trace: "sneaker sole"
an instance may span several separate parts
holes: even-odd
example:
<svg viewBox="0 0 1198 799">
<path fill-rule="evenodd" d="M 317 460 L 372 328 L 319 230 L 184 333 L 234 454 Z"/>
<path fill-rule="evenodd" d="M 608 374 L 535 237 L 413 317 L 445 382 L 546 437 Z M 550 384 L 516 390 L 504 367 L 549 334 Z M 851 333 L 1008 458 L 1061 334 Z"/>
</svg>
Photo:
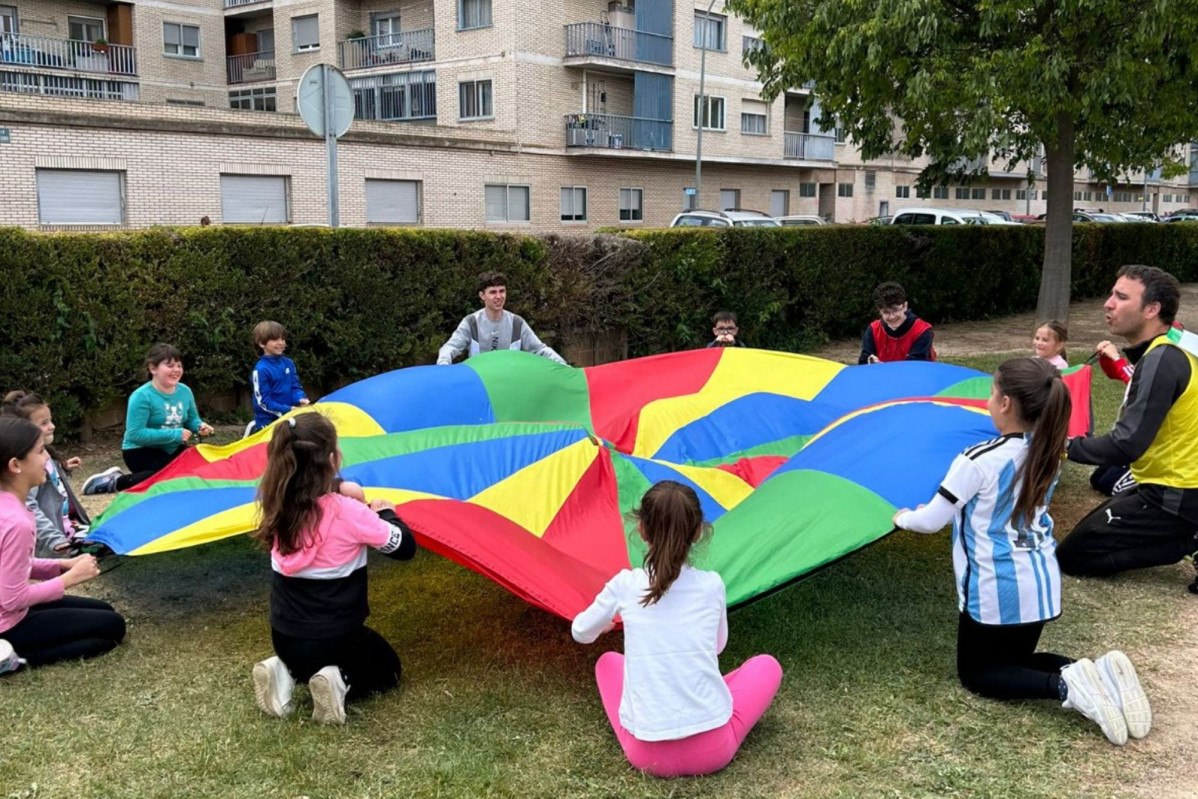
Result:
<svg viewBox="0 0 1198 799">
<path fill-rule="evenodd" d="M 1122 652 L 1114 651 L 1105 656 L 1104 662 L 1106 669 L 1119 693 L 1115 698 L 1122 710 L 1130 737 L 1138 739 L 1145 737 L 1151 729 L 1152 716 L 1149 701 L 1141 685 L 1134 667 L 1130 660 Z"/>
<path fill-rule="evenodd" d="M 260 663 L 255 665 L 252 672 L 256 705 L 266 714 L 275 717 L 282 718 L 288 715 L 290 708 L 277 706 L 269 668 Z"/>
<path fill-rule="evenodd" d="M 1102 717 L 1102 720 L 1095 720 L 1099 725 L 1107 739 L 1113 744 L 1121 746 L 1127 743 L 1128 733 L 1126 721 L 1123 713 L 1115 702 L 1114 698 L 1106 695 L 1105 686 L 1099 668 L 1092 663 L 1079 663 L 1075 664 L 1081 667 L 1087 680 L 1097 691 L 1093 697 L 1098 704 L 1098 710 Z"/>
<path fill-rule="evenodd" d="M 328 679 L 320 675 L 316 675 L 309 682 L 309 689 L 313 702 L 313 722 L 325 724 L 344 724 L 346 719 L 344 708 L 339 706 L 335 699 L 335 691 Z"/>
</svg>

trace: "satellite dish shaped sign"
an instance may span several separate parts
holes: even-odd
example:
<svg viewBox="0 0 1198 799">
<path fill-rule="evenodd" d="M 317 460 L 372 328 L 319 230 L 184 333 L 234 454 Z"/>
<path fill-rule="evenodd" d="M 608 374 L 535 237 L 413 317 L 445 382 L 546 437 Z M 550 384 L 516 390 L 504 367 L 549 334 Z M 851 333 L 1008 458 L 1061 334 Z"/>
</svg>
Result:
<svg viewBox="0 0 1198 799">
<path fill-rule="evenodd" d="M 341 71 L 329 64 L 317 64 L 306 70 L 299 81 L 296 93 L 296 108 L 309 129 L 318 136 L 326 137 L 330 123 L 333 137 L 338 138 L 347 132 L 353 120 L 354 106 L 352 89 Z"/>
</svg>

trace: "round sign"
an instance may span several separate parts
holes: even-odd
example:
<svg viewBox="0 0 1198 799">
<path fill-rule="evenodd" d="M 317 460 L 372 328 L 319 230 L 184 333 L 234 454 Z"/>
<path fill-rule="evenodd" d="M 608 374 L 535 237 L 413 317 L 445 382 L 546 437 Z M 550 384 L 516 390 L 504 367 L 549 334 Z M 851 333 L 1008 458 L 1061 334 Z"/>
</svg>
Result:
<svg viewBox="0 0 1198 799">
<path fill-rule="evenodd" d="M 332 130 L 334 137 L 338 138 L 345 134 L 353 121 L 354 105 L 352 89 L 341 71 L 329 64 L 317 64 L 306 70 L 298 83 L 296 91 L 296 107 L 301 117 L 311 131 L 322 138 L 326 136 L 326 112 L 331 107 Z"/>
</svg>

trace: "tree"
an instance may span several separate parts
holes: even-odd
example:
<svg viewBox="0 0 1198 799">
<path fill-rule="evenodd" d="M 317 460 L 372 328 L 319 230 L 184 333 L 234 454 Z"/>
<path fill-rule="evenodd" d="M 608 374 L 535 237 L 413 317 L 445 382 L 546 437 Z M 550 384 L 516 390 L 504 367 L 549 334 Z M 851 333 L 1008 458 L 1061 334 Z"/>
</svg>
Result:
<svg viewBox="0 0 1198 799">
<path fill-rule="evenodd" d="M 728 7 L 760 31 L 766 46 L 746 55 L 760 74 L 767 98 L 811 80 L 820 101 L 824 130 L 838 120 L 868 160 L 890 152 L 933 159 L 918 179 L 921 188 L 985 174 L 991 154 L 1013 166 L 1044 153 L 1049 193 L 1043 271 L 1037 311 L 1040 318 L 1066 318 L 1069 297 L 1073 184 L 1074 168 L 1087 167 L 1097 180 L 1110 183 L 1131 171 L 1165 164 L 1175 174 L 1182 168 L 1175 152 L 1179 144 L 1198 138 L 1198 0 L 729 0 Z"/>
</svg>

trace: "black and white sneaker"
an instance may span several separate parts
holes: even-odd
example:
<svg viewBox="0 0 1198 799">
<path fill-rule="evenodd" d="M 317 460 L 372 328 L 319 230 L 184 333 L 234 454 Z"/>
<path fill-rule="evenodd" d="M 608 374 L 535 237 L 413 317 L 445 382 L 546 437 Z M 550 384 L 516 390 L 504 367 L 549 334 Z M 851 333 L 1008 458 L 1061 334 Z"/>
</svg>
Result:
<svg viewBox="0 0 1198 799">
<path fill-rule="evenodd" d="M 117 480 L 124 474 L 119 467 L 114 466 L 90 477 L 83 483 L 82 490 L 84 495 L 94 495 L 108 493 L 115 493 Z"/>
</svg>

